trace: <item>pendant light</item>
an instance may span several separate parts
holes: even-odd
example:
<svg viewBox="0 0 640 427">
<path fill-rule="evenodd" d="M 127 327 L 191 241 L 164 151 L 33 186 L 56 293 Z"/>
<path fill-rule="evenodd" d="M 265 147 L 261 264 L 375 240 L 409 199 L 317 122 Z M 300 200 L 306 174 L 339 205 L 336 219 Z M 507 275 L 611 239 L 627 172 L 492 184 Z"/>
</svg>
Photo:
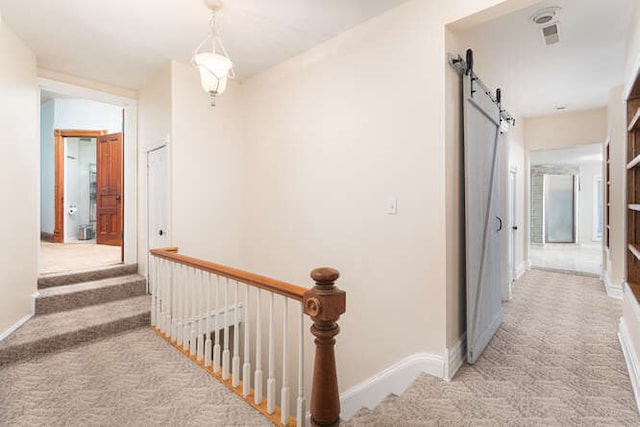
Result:
<svg viewBox="0 0 640 427">
<path fill-rule="evenodd" d="M 210 29 L 208 36 L 195 48 L 191 63 L 198 68 L 200 72 L 201 83 L 203 90 L 209 94 L 211 98 L 211 105 L 215 107 L 215 97 L 223 93 L 226 89 L 229 78 L 234 78 L 233 64 L 228 55 L 220 37 L 219 27 L 216 21 L 216 13 L 220 11 L 223 3 L 219 0 L 204 0 L 205 5 L 211 10 Z M 200 51 L 211 40 L 211 51 Z"/>
</svg>

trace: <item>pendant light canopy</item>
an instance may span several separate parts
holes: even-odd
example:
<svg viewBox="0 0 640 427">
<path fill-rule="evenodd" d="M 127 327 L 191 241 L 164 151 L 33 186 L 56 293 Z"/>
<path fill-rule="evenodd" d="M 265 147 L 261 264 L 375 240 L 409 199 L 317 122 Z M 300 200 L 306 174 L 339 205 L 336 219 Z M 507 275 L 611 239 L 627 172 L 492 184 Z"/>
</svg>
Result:
<svg viewBox="0 0 640 427">
<path fill-rule="evenodd" d="M 198 68 L 200 72 L 201 83 L 203 90 L 211 96 L 211 105 L 215 107 L 215 96 L 222 94 L 226 90 L 228 79 L 234 77 L 233 64 L 228 55 L 220 37 L 219 30 L 216 20 L 216 14 L 222 7 L 222 2 L 219 0 L 204 0 L 205 5 L 211 10 L 210 31 L 208 35 L 198 46 L 195 50 L 192 59 L 192 64 Z M 200 51 L 211 40 L 211 51 Z"/>
</svg>

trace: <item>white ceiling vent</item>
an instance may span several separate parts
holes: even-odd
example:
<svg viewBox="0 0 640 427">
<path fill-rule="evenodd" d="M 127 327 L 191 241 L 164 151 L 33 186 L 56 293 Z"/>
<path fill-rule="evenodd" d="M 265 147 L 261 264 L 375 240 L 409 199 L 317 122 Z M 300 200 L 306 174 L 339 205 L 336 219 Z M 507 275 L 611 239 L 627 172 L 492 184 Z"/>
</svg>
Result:
<svg viewBox="0 0 640 427">
<path fill-rule="evenodd" d="M 561 8 L 559 7 L 549 7 L 540 10 L 533 14 L 531 18 L 532 22 L 538 25 L 543 25 L 553 21 L 557 19 Z"/>
<path fill-rule="evenodd" d="M 559 42 L 559 28 L 558 23 L 553 23 L 553 24 L 546 26 L 541 27 L 542 36 L 546 45 L 550 45 L 555 44 Z"/>
</svg>

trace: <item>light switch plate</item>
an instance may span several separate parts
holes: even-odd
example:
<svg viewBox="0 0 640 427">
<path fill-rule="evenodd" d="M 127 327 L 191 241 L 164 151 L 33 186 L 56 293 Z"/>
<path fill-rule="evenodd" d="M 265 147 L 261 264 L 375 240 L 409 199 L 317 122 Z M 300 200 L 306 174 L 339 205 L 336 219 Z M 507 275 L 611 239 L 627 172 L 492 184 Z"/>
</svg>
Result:
<svg viewBox="0 0 640 427">
<path fill-rule="evenodd" d="M 395 197 L 389 197 L 387 201 L 387 214 L 391 214 L 393 215 L 397 214 L 397 198 Z"/>
</svg>

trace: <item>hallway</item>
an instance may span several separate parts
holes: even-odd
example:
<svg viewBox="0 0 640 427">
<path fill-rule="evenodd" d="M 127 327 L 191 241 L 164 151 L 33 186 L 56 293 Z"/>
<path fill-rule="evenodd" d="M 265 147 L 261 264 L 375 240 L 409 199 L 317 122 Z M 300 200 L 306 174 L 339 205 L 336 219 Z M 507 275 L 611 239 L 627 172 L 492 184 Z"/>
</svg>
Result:
<svg viewBox="0 0 640 427">
<path fill-rule="evenodd" d="M 526 273 L 513 287 L 514 299 L 505 305 L 505 322 L 477 364 L 463 366 L 451 383 L 424 374 L 400 397 L 390 396 L 374 411 L 363 409 L 351 420 L 350 425 L 476 425 L 480 424 L 501 425 L 639 425 L 640 421 L 616 331 L 622 303 L 605 295 L 601 282 L 593 278 L 534 270 Z M 184 357 L 148 328 L 134 331 L 30 360 L 0 367 L 0 425 L 78 425 L 87 423 L 111 425 L 270 425 L 266 420 L 192 362 Z"/>
<path fill-rule="evenodd" d="M 533 270 L 526 273 L 513 287 L 513 300 L 504 305 L 505 315 L 503 324 L 476 365 L 463 365 L 450 383 L 423 374 L 401 397 L 390 397 L 373 411 L 363 410 L 351 420 L 353 425 L 396 425 L 400 424 L 441 425 L 640 425 L 640 420 L 621 348 L 616 333 L 621 311 L 621 301 L 607 297 L 600 281 L 594 278 Z"/>
</svg>

